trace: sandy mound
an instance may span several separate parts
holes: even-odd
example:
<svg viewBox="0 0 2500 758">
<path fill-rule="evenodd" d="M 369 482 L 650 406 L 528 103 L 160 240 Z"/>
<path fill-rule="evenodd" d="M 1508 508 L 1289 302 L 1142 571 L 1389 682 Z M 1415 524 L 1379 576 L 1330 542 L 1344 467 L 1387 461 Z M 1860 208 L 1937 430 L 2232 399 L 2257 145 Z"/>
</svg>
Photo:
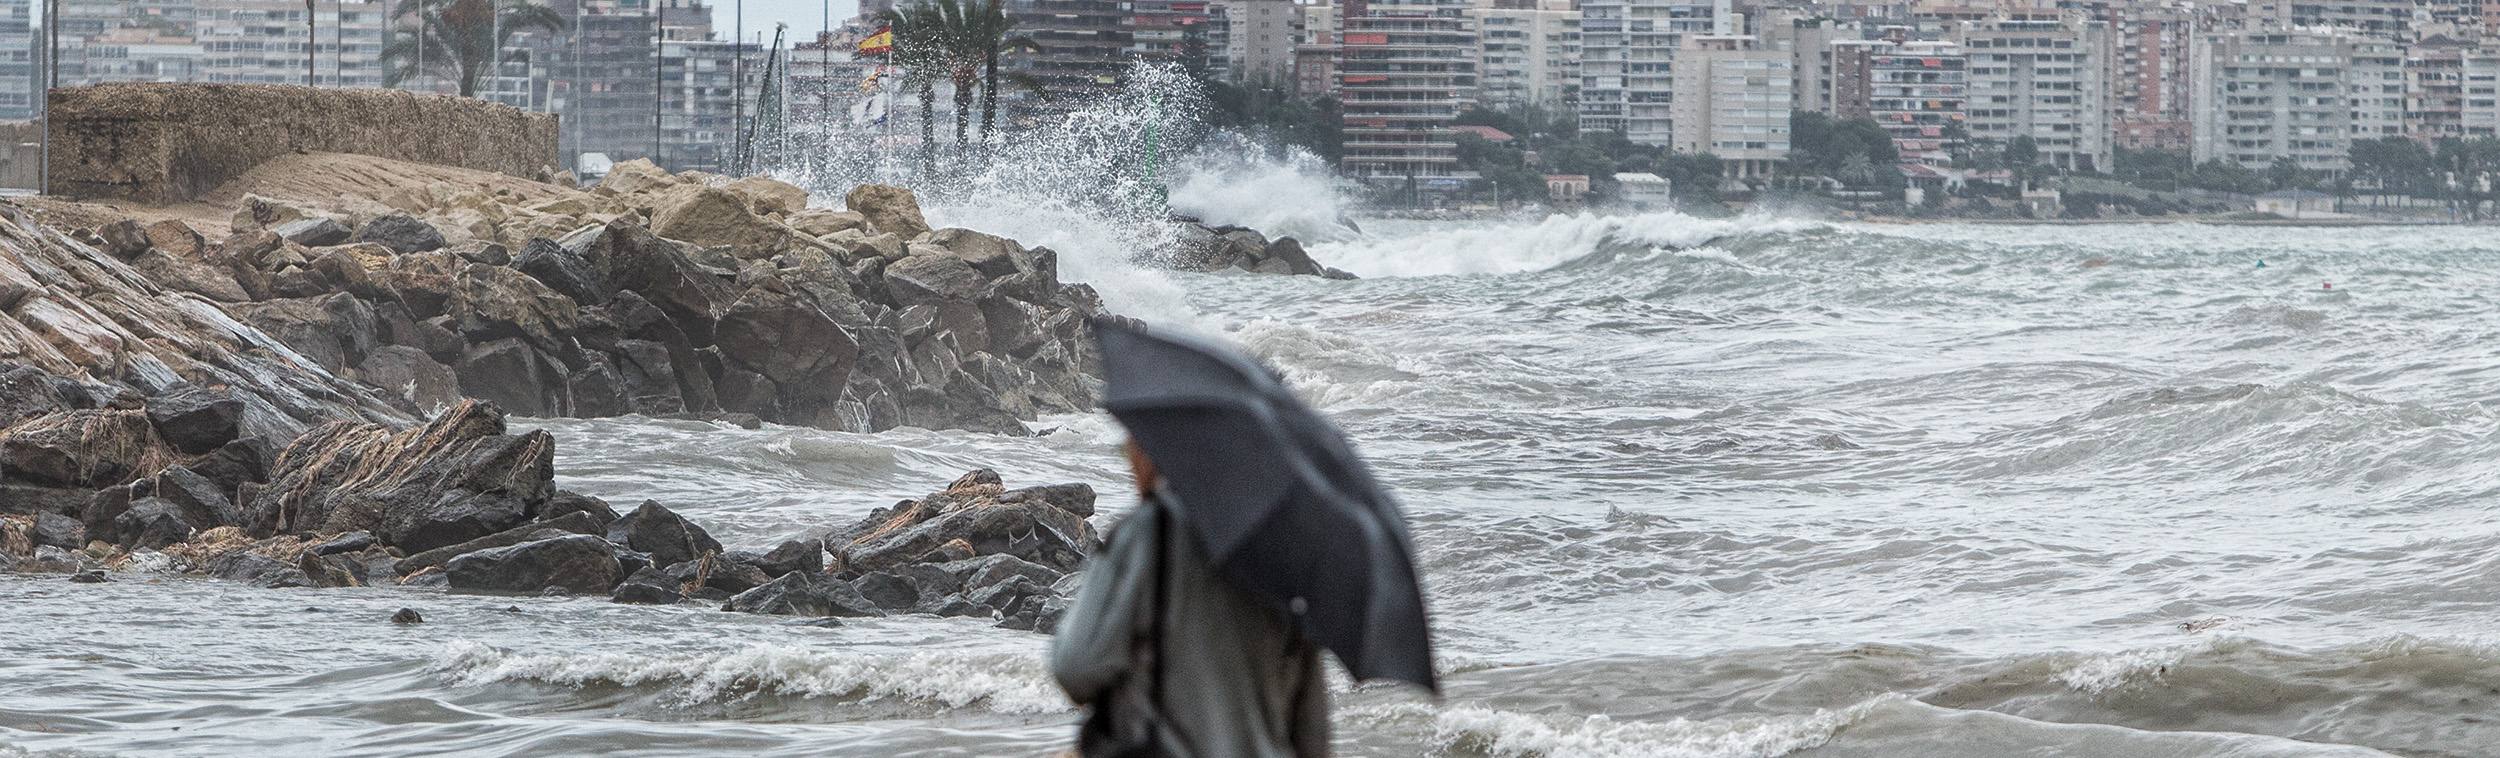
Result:
<svg viewBox="0 0 2500 758">
<path fill-rule="evenodd" d="M 301 153 L 266 161 L 200 199 L 207 204 L 231 208 L 247 194 L 305 203 L 330 203 L 347 194 L 383 203 L 393 190 L 441 184 L 493 194 L 501 190 L 533 201 L 582 194 L 577 190 L 492 172 L 412 162 L 362 155 L 331 153 Z"/>
</svg>

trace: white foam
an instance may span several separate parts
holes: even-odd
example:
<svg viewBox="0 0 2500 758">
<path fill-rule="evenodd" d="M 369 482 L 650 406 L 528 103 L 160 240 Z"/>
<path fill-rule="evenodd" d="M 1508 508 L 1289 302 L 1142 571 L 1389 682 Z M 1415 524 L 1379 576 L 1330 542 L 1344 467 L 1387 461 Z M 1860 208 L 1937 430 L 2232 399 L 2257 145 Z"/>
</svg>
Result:
<svg viewBox="0 0 2500 758">
<path fill-rule="evenodd" d="M 1178 164 L 1169 196 L 1170 208 L 1213 225 L 1235 225 L 1256 229 L 1272 238 L 1292 236 L 1307 244 L 1352 239 L 1356 232 L 1339 222 L 1349 204 L 1345 182 L 1333 175 L 1323 160 L 1303 149 L 1290 149 L 1278 155 L 1246 139 L 1228 133 L 1218 135 Z"/>
<path fill-rule="evenodd" d="M 1038 656 L 931 652 L 897 655 L 838 653 L 758 643 L 734 650 L 690 653 L 520 654 L 465 639 L 453 642 L 437 656 L 435 670 L 460 684 L 472 686 L 496 682 L 532 682 L 577 687 L 593 684 L 666 687 L 671 695 L 687 703 L 742 699 L 764 692 L 818 698 L 852 698 L 867 701 L 893 700 L 946 709 L 980 708 L 1006 714 L 1041 714 L 1067 711 L 1070 706 L 1046 673 L 1044 662 Z"/>
<path fill-rule="evenodd" d="M 1408 234 L 1368 236 L 1346 242 L 1313 246 L 1312 255 L 1322 262 L 1366 277 L 1395 277 L 1461 274 L 1501 274 L 1544 270 L 1588 255 L 1611 245 L 1694 247 L 1729 235 L 1790 232 L 1820 227 L 1820 222 L 1787 216 L 1749 214 L 1732 219 L 1700 219 L 1670 210 L 1636 215 L 1554 214 L 1535 221 L 1467 225 L 1453 224 Z"/>
<path fill-rule="evenodd" d="M 1885 695 L 1840 710 L 1819 709 L 1807 714 L 1764 716 L 1733 716 L 1707 720 L 1619 721 L 1600 715 L 1580 718 L 1509 711 L 1466 705 L 1437 708 L 1423 704 L 1404 704 L 1348 711 L 1353 720 L 1391 723 L 1429 718 L 1435 750 L 1515 758 L 1545 757 L 1632 758 L 1774 758 L 1825 745 L 1845 727 L 1865 717 L 1874 708 L 1899 696 Z"/>
</svg>

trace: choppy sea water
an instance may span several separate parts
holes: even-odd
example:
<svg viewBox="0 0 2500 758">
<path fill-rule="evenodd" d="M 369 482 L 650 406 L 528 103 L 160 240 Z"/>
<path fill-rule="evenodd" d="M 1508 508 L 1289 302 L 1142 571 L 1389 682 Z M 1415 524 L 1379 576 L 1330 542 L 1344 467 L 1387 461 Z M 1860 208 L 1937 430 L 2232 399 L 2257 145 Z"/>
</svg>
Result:
<svg viewBox="0 0 2500 758">
<path fill-rule="evenodd" d="M 1335 719 L 1342 754 L 1390 756 L 2486 756 L 2500 738 L 2500 433 L 2500 239 L 2479 228 L 2280 229 L 2179 226 L 1870 226 L 1755 218 L 1713 222 L 1665 215 L 1464 226 L 1385 222 L 1314 252 L 1366 280 L 1128 273 L 1111 300 L 1238 341 L 1273 362 L 1355 436 L 1413 517 L 1449 690 L 1438 704 L 1390 688 L 1340 688 Z M 893 618 L 823 629 L 697 608 L 616 607 L 601 600 L 464 596 L 413 590 L 268 590 L 186 578 L 74 586 L 55 577 L 0 577 L 0 754 L 796 754 L 1037 755 L 1066 744 L 1074 718 L 1039 664 L 1044 638 L 962 619 Z M 737 546 L 838 524 L 986 465 L 1016 484 L 1082 480 L 1118 493 L 1117 431 L 1100 417 L 1064 417 L 1027 440 L 920 431 L 865 435 L 631 419 L 552 421 L 564 485 L 622 502 L 660 498 Z M 426 614 L 422 627 L 385 622 L 402 605 Z"/>
</svg>

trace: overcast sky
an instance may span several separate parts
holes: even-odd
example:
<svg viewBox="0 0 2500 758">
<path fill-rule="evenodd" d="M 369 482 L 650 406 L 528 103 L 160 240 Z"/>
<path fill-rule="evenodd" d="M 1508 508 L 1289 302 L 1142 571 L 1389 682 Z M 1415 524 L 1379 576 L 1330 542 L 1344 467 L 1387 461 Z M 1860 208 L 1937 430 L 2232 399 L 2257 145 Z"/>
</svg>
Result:
<svg viewBox="0 0 2500 758">
<path fill-rule="evenodd" d="M 825 0 L 744 0 L 745 28 L 750 41 L 755 40 L 760 31 L 764 42 L 769 42 L 773 25 L 777 22 L 789 24 L 787 39 L 792 43 L 809 40 L 824 26 Z M 714 4 L 715 29 L 726 40 L 736 27 L 736 11 L 739 0 L 708 0 Z M 830 0 L 834 23 L 838 24 L 857 13 L 857 0 Z"/>
</svg>

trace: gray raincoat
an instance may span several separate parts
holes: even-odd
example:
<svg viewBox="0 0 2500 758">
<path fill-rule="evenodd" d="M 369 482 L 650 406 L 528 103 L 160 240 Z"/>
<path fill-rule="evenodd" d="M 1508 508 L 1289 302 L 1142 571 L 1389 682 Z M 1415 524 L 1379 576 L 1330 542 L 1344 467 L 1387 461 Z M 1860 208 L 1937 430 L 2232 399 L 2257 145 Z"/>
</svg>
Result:
<svg viewBox="0 0 2500 758">
<path fill-rule="evenodd" d="M 1171 758 L 1306 757 L 1328 755 L 1327 697 L 1318 648 L 1293 629 L 1290 617 L 1271 603 L 1237 589 L 1213 570 L 1196 538 L 1162 504 L 1168 493 L 1144 502 L 1115 529 L 1106 547 L 1091 560 L 1083 585 L 1061 623 L 1053 645 L 1052 668 L 1059 683 L 1075 702 L 1090 708 L 1079 743 L 1084 756 L 1167 756 Z"/>
</svg>

